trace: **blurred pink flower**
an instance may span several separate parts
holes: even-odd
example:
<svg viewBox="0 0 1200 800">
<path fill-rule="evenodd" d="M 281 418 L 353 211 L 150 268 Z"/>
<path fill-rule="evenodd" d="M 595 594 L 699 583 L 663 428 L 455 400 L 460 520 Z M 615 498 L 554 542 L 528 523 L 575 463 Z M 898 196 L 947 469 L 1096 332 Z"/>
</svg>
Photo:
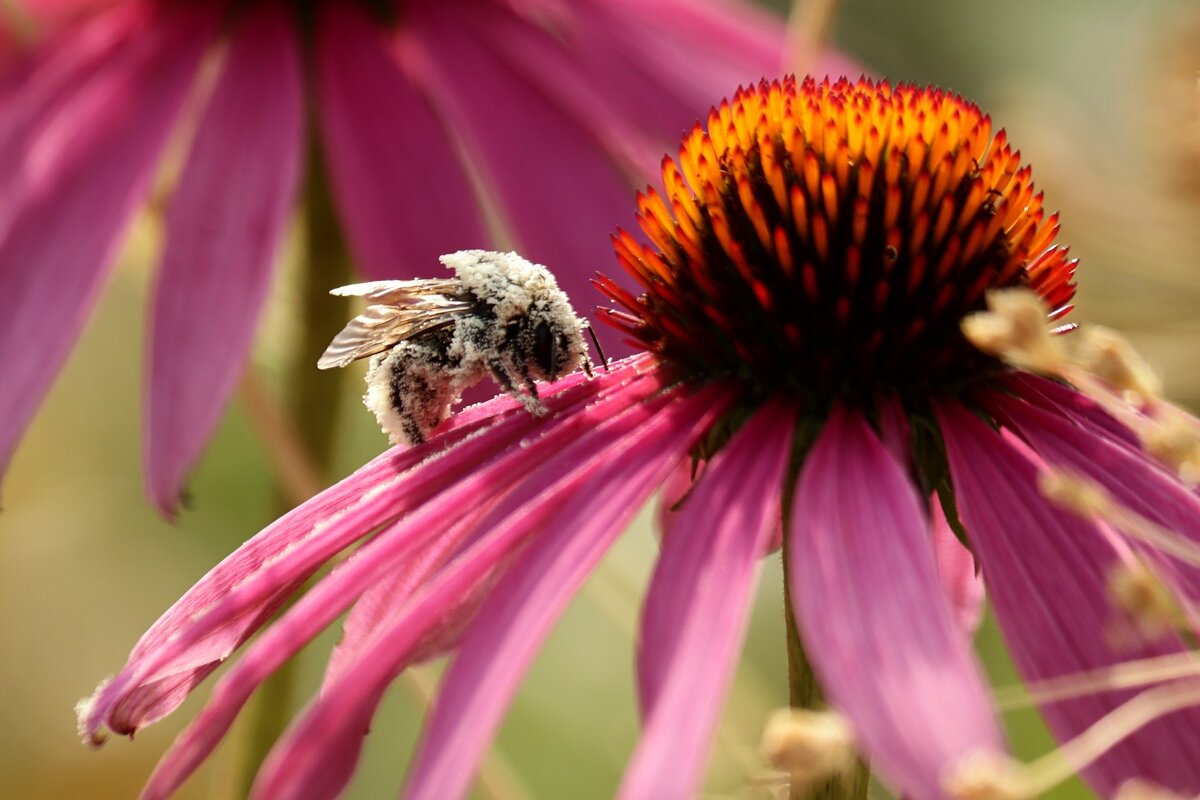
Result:
<svg viewBox="0 0 1200 800">
<path fill-rule="evenodd" d="M 540 643 L 608 548 L 654 491 L 667 486 L 666 531 L 643 610 L 636 672 L 643 730 L 619 790 L 620 798 L 656 800 L 694 796 L 736 661 L 761 560 L 782 528 L 794 614 L 809 657 L 831 703 L 851 721 L 857 744 L 884 781 L 906 798 L 944 798 L 947 772 L 973 751 L 1004 751 L 1002 735 L 967 635 L 979 612 L 973 560 L 953 540 L 946 517 L 962 521 L 1014 659 L 1028 681 L 1077 674 L 1133 658 L 1186 653 L 1187 644 L 1172 632 L 1120 651 L 1101 634 L 1116 609 L 1105 580 L 1135 553 L 1162 568 L 1173 590 L 1197 597 L 1200 570 L 1100 522 L 1061 510 L 1039 491 L 1038 475 L 1048 467 L 1070 468 L 1102 485 L 1120 505 L 1200 545 L 1200 497 L 1144 451 L 1138 436 L 1077 389 L 1006 365 L 972 346 L 958 326 L 992 288 L 1032 287 L 1061 319 L 1074 292 L 1073 267 L 1013 150 L 973 105 L 940 91 L 859 83 L 786 82 L 740 92 L 686 138 L 678 160 L 663 163 L 663 192 L 641 197 L 639 221 L 652 246 L 617 236 L 617 256 L 645 292 L 636 298 L 603 277 L 597 283 L 625 309 L 607 317 L 648 349 L 588 381 L 578 374 L 546 390 L 547 416 L 535 419 L 506 396 L 455 414 L 425 445 L 388 452 L 266 528 L 204 577 L 146 633 L 119 674 L 80 707 L 81 729 L 94 742 L 108 729 L 126 735 L 172 711 L 198 682 L 261 626 L 265 630 L 215 686 L 211 700 L 165 755 L 145 790 L 146 799 L 170 795 L 217 745 L 256 686 L 348 609 L 321 691 L 276 744 L 255 785 L 255 798 L 332 798 L 347 784 L 382 692 L 408 665 L 449 650 L 455 651 L 410 767 L 404 798 L 461 797 Z M 1200 708 L 1151 720 L 1082 771 L 1106 798 L 1129 778 L 1143 777 L 1188 797 L 1200 792 Z M 1129 697 L 1128 690 L 1091 694 L 1042 706 L 1053 733 L 1068 740 Z M 267 626 L 272 614 L 323 564 L 357 542 L 359 548 Z M 686 463 L 703 462 L 690 488 Z M 931 491 L 948 510 L 930 514 Z"/>
<path fill-rule="evenodd" d="M 779 68 L 783 26 L 746 6 L 699 0 L 587 0 L 318 3 L 313 13 L 284 2 L 177 3 L 166 0 L 36 0 L 29 11 L 48 37 L 19 59 L 13 39 L 0 37 L 0 331 L 0 471 L 4 467 L 85 321 L 133 213 L 142 204 L 168 142 L 188 131 L 186 158 L 167 211 L 165 244 L 153 293 L 145 384 L 144 469 L 147 494 L 166 513 L 175 509 L 183 481 L 214 429 L 245 363 L 273 271 L 279 240 L 294 208 L 307 136 L 318 136 L 344 228 L 359 263 L 370 278 L 425 274 L 443 251 L 489 245 L 480 192 L 495 207 L 524 253 L 557 267 L 563 287 L 578 294 L 602 257 L 605 238 L 627 204 L 630 178 L 657 165 L 656 154 L 719 93 Z"/>
</svg>

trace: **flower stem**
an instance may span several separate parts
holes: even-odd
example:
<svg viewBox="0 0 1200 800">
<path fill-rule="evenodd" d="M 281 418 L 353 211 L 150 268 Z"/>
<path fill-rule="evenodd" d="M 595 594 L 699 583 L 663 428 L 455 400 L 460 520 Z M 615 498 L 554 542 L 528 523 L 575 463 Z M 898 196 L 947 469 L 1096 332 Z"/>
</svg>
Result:
<svg viewBox="0 0 1200 800">
<path fill-rule="evenodd" d="M 817 66 L 836 18 L 840 0 L 793 0 L 787 22 L 787 29 L 791 62 L 788 66 L 798 77 L 818 73 Z"/>
<path fill-rule="evenodd" d="M 785 572 L 784 591 L 786 626 L 786 643 L 788 660 L 789 703 L 791 707 L 803 709 L 824 709 L 826 705 L 823 693 L 815 677 L 801 642 L 791 603 L 786 553 L 788 546 L 784 537 L 784 558 Z M 870 774 L 869 766 L 860 758 L 848 771 L 815 782 L 793 783 L 789 794 L 790 800 L 864 800 L 868 794 Z"/>
<path fill-rule="evenodd" d="M 320 490 L 328 482 L 336 435 L 336 410 L 342 393 L 340 372 L 319 372 L 315 366 L 317 356 L 348 317 L 347 301 L 328 296 L 328 289 L 350 281 L 349 257 L 344 247 L 317 146 L 310 146 L 305 190 L 301 249 L 298 255 L 296 326 L 281 382 L 290 424 L 275 425 L 265 432 L 282 432 L 292 439 L 287 450 L 304 455 L 295 466 L 304 465 L 303 485 L 289 479 L 286 471 L 277 474 L 277 502 L 281 512 L 292 508 L 301 499 L 296 497 L 297 486 Z M 260 688 L 255 699 L 241 765 L 243 796 L 247 796 L 262 762 L 292 717 L 296 662 L 295 657 L 281 666 Z M 259 423 L 267 417 L 258 413 Z"/>
</svg>

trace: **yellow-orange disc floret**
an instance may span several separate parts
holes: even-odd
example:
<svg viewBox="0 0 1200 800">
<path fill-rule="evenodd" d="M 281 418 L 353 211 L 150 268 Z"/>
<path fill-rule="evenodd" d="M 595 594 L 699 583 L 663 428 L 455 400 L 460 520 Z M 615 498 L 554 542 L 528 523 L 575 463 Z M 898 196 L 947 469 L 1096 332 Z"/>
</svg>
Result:
<svg viewBox="0 0 1200 800">
<path fill-rule="evenodd" d="M 677 160 L 663 159 L 663 192 L 651 188 L 638 196 L 638 220 L 648 245 L 621 230 L 614 238 L 618 260 L 645 290 L 637 297 L 603 276 L 597 286 L 624 309 L 608 309 L 607 320 L 692 377 L 737 375 L 766 391 L 784 387 L 827 397 L 892 388 L 903 393 L 955 388 L 999 368 L 965 341 L 958 328 L 963 315 L 980 308 L 988 288 L 1029 285 L 1045 299 L 1056 319 L 1069 311 L 1075 262 L 1068 260 L 1066 247 L 1056 245 L 1057 215 L 1046 217 L 1030 176 L 1002 130 L 993 138 L 990 119 L 961 97 L 936 89 L 849 80 L 798 83 L 790 78 L 739 91 L 685 137 Z"/>
</svg>

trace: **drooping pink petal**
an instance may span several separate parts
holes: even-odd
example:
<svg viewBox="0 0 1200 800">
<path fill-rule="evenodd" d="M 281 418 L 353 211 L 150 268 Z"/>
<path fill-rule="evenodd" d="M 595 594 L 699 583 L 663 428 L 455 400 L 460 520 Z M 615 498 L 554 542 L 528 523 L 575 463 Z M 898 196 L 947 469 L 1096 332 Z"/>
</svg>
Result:
<svg viewBox="0 0 1200 800">
<path fill-rule="evenodd" d="M 18 439 L 78 334 L 124 229 L 144 191 L 160 151 L 181 108 L 212 30 L 213 9 L 188 6 L 162 12 L 150 25 L 73 84 L 67 96 L 43 109 L 20 160 L 21 197 L 0 227 L 0 362 L 3 366 L 0 401 L 0 471 L 7 465 Z"/>
<path fill-rule="evenodd" d="M 832 704 L 848 716 L 860 747 L 886 781 L 909 797 L 927 800 L 942 797 L 941 778 L 944 768 L 972 750 L 999 750 L 1003 746 L 980 673 L 954 620 L 938 579 L 928 525 L 919 500 L 906 475 L 858 413 L 837 407 L 807 457 L 798 484 L 790 531 L 790 585 L 796 617 L 806 651 Z"/>
<path fill-rule="evenodd" d="M 263 610 L 279 602 L 329 558 L 376 527 L 426 499 L 444 481 L 475 466 L 534 425 L 529 414 L 512 408 L 491 425 L 484 415 L 417 448 L 388 451 L 347 478 L 273 523 L 212 569 L 147 631 L 135 646 L 123 671 L 98 691 L 85 721 L 86 732 L 94 738 L 103 724 L 122 734 L 159 718 L 178 704 L 151 700 L 144 695 L 177 690 L 182 681 L 188 688 L 200 679 L 188 680 L 187 672 L 210 670 L 245 640 L 264 618 Z M 546 400 L 551 410 L 592 395 L 592 387 L 575 381 L 563 392 Z M 141 717 L 138 710 L 151 703 L 160 710 L 154 717 Z M 507 398 L 488 405 L 512 406 Z M 452 448 L 470 437 L 462 448 Z"/>
<path fill-rule="evenodd" d="M 457 158 L 451 137 L 426 93 L 412 83 L 405 69 L 387 50 L 378 25 L 366 18 L 366 10 L 353 3 L 325 3 L 316 30 L 316 73 L 320 121 L 334 194 L 347 234 L 368 275 L 377 279 L 422 276 L 438 268 L 437 257 L 446 252 L 491 245 L 469 182 Z"/>
<path fill-rule="evenodd" d="M 595 295 L 589 281 L 598 265 L 610 262 L 609 235 L 616 225 L 631 222 L 630 187 L 618 171 L 616 163 L 568 113 L 529 84 L 471 28 L 463 25 L 455 9 L 436 2 L 410 5 L 406 18 L 412 25 L 411 35 L 399 37 L 395 47 L 403 63 L 412 63 L 427 92 L 436 100 L 438 111 L 461 136 L 469 151 L 477 160 L 481 176 L 497 199 L 516 239 L 516 248 L 533 261 L 551 266 L 562 289 L 578 304 Z M 454 42 L 452 48 L 437 43 Z"/>
<path fill-rule="evenodd" d="M 761 560 L 777 527 L 795 412 L 793 407 L 780 403 L 761 408 L 712 462 L 674 525 L 674 534 L 664 542 L 644 607 L 638 654 L 638 682 L 645 729 L 622 783 L 619 796 L 628 799 L 664 800 L 691 797 L 702 779 L 706 756 L 737 660 Z"/>
<path fill-rule="evenodd" d="M 1093 524 L 1052 506 L 1038 491 L 1035 464 L 989 426 L 964 409 L 947 403 L 937 409 L 962 515 L 980 560 L 990 599 L 1013 658 L 1026 680 L 1034 681 L 1096 669 L 1126 660 L 1183 652 L 1182 644 L 1167 637 L 1155 644 L 1114 650 L 1103 634 L 1114 610 L 1105 589 L 1107 575 L 1121 560 L 1111 541 Z M 1194 733 L 1200 729 L 1200 709 L 1189 709 L 1158 719 L 1127 738 L 1081 774 L 1103 796 L 1110 796 L 1127 778 L 1142 777 L 1189 797 L 1200 791 L 1200 742 Z M 1070 738 L 1133 695 L 1132 690 L 1095 694 L 1041 706 L 1050 729 L 1062 741 Z"/>
<path fill-rule="evenodd" d="M 474 516 L 488 492 L 502 492 L 511 475 L 521 475 L 539 462 L 554 461 L 553 453 L 593 424 L 593 416 L 642 398 L 661 386 L 654 378 L 626 383 L 628 371 L 609 380 L 591 382 L 570 393 L 576 404 L 556 409 L 567 412 L 547 425 L 537 447 L 510 448 L 493 459 L 487 454 L 516 440 L 537 425 L 524 410 L 509 419 L 505 430 L 495 429 L 467 439 L 447 455 L 418 469 L 415 480 L 425 485 L 446 487 L 410 514 L 365 545 L 307 593 L 254 644 L 220 681 L 208 706 L 184 732 L 161 763 L 146 790 L 151 797 L 168 795 L 216 746 L 255 687 L 338 616 L 368 587 L 398 571 L 412 573 L 414 585 L 426 579 L 430 565 L 419 563 L 434 535 L 444 537 L 457 547 L 473 526 L 459 520 Z M 339 677 L 356 665 L 374 644 L 373 628 L 343 656 Z M 431 637 L 441 636 L 443 625 L 455 622 L 441 615 L 423 634 L 409 658 L 416 658 Z M 345 742 L 350 763 L 355 759 L 359 737 Z M 492 515 L 521 508 L 518 500 L 505 499 L 505 506 Z M 462 467 L 455 474 L 438 468 L 440 464 L 453 461 Z M 545 398 L 552 411 L 559 396 Z M 377 488 L 375 494 L 387 494 L 389 487 Z M 492 440 L 482 451 L 478 442 Z M 295 558 L 301 546 L 288 555 Z M 451 605 L 463 596 L 452 597 Z M 337 525 L 344 516 L 329 524 Z"/>
<path fill-rule="evenodd" d="M 661 394 L 614 417 L 610 411 L 594 419 L 585 412 L 575 414 L 594 429 L 544 459 L 545 463 L 525 479 L 498 507 L 507 515 L 481 527 L 487 532 L 435 578 L 400 615 L 379 631 L 371 648 L 296 721 L 271 753 L 255 786 L 253 797 L 290 798 L 333 797 L 348 780 L 361 746 L 361 739 L 382 691 L 408 662 L 413 649 L 442 618 L 442 612 L 543 529 L 552 515 L 569 513 L 576 503 L 596 501 L 590 488 L 607 486 L 614 470 L 637 470 L 643 459 L 663 461 L 671 454 L 662 449 L 682 427 L 690 431 L 695 420 L 707 417 L 714 398 L 696 395 L 672 404 L 670 395 Z M 638 442 L 624 462 L 617 456 Z"/>
<path fill-rule="evenodd" d="M 154 293 L 149 347 L 143 472 L 148 496 L 165 514 L 175 513 L 184 479 L 211 435 L 243 369 L 272 276 L 276 248 L 294 198 L 302 144 L 302 88 L 296 34 L 284 6 L 269 3 L 251 13 L 232 34 L 224 69 L 195 137 L 167 215 L 165 249 Z"/>
<path fill-rule="evenodd" d="M 88 735 L 97 738 L 100 727 L 120 718 L 113 730 L 128 732 L 149 721 L 133 710 L 151 702 L 167 712 L 175 705 L 160 702 L 152 696 L 194 685 L 204 676 L 188 677 L 188 670 L 210 670 L 228 655 L 269 616 L 268 610 L 324 561 L 368 532 L 348 524 L 331 531 L 329 526 L 349 508 L 361 504 L 366 496 L 387 486 L 400 495 L 401 509 L 417 503 L 434 487 L 459 470 L 472 467 L 533 426 L 536 421 L 506 394 L 464 409 L 438 428 L 438 435 L 417 449 L 387 451 L 353 474 L 272 523 L 211 570 L 155 622 L 134 647 L 124 670 L 113 680 L 99 689 L 82 722 Z M 555 394 L 543 396 L 550 411 L 565 411 L 648 373 L 648 359 L 636 356 L 613 365 L 612 372 L 592 382 L 579 373 L 555 383 Z M 415 466 L 425 463 L 421 482 L 401 483 Z M 454 452 L 457 458 L 438 458 L 468 438 L 483 439 Z"/>
<path fill-rule="evenodd" d="M 609 461 L 546 526 L 548 532 L 534 542 L 488 598 L 445 679 L 423 736 L 404 796 L 408 798 L 453 798 L 465 794 L 483 751 L 492 738 L 520 680 L 548 632 L 591 571 L 694 438 L 720 408 L 710 403 L 703 417 L 673 430 L 664 427 L 665 440 L 651 430 L 640 430 L 619 457 L 615 452 Z"/>
<path fill-rule="evenodd" d="M 273 608 L 326 560 L 380 524 L 426 499 L 441 483 L 477 465 L 531 428 L 535 421 L 506 396 L 466 411 L 464 423 L 456 428 L 452 418 L 445 433 L 414 449 L 386 453 L 338 484 L 278 520 L 225 559 L 168 610 L 136 644 L 124 669 L 110 682 L 98 689 L 82 722 L 87 733 L 95 739 L 102 724 L 126 734 L 174 709 L 187 690 L 245 640 L 267 616 L 263 609 Z M 602 380 L 590 381 L 574 376 L 558 383 L 563 389 L 545 401 L 550 411 L 562 411 L 589 400 L 642 372 L 639 361 L 633 358 Z M 487 417 L 487 408 L 508 409 L 495 419 Z M 155 708 L 154 717 L 139 716 L 143 708 Z M 188 672 L 203 672 L 192 679 Z"/>
<path fill-rule="evenodd" d="M 262 635 L 217 683 L 206 706 L 178 737 L 162 758 L 142 791 L 142 800 L 170 797 L 222 741 L 252 693 L 277 669 L 303 647 L 353 601 L 361 584 L 356 580 L 367 566 L 377 573 L 379 561 L 369 565 L 383 550 L 368 544 L 332 572 L 329 578 L 301 600 Z M 432 514 L 445 510 L 446 504 L 434 501 L 428 506 L 429 512 L 416 514 L 415 520 L 420 526 L 401 522 L 384 531 L 376 541 L 387 537 L 388 563 L 403 572 L 410 571 L 405 552 L 421 549 L 432 526 L 439 523 Z M 460 542 L 473 520 L 468 519 L 456 524 L 454 519 L 447 519 L 436 532 L 454 543 Z M 461 500 L 457 493 L 449 493 L 452 502 Z"/>
</svg>

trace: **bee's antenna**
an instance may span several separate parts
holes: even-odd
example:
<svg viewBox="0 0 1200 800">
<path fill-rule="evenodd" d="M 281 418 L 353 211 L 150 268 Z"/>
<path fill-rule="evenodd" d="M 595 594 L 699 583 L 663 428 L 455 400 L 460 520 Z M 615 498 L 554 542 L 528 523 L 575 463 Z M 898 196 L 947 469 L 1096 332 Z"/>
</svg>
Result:
<svg viewBox="0 0 1200 800">
<path fill-rule="evenodd" d="M 598 338 L 592 326 L 588 325 L 587 330 L 606 372 L 610 372 L 608 361 L 601 346 Z"/>
</svg>

